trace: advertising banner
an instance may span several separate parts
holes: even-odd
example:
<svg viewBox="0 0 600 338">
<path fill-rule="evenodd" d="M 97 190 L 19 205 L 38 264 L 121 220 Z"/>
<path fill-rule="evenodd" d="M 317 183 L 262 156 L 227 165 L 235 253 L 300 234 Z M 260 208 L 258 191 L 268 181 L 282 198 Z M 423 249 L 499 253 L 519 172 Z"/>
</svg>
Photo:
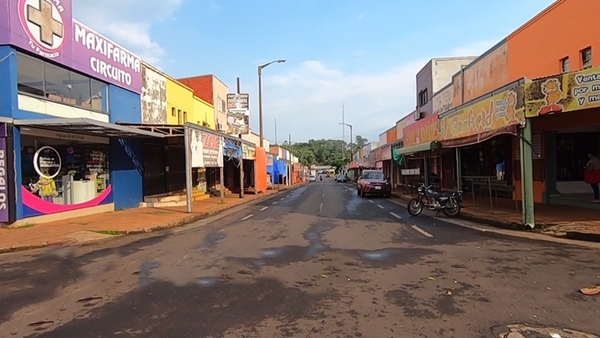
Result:
<svg viewBox="0 0 600 338">
<path fill-rule="evenodd" d="M 0 45 L 14 45 L 48 60 L 76 70 L 88 75 L 139 94 L 141 90 L 141 58 L 117 44 L 109 40 L 84 24 L 73 19 L 72 6 L 71 0 L 0 0 L 0 8 L 2 12 L 9 14 L 0 16 Z"/>
<path fill-rule="evenodd" d="M 189 147 L 190 147 L 191 163 L 191 168 L 202 168 L 205 166 L 204 161 L 204 151 L 202 139 L 202 132 L 191 128 L 187 131 L 191 133 L 189 138 L 190 142 Z"/>
<path fill-rule="evenodd" d="M 1 133 L 5 135 L 0 135 L 0 222 L 6 223 L 11 221 L 10 214 L 10 209 L 9 207 L 11 198 L 9 196 L 9 186 L 11 182 L 10 179 L 9 174 L 12 169 L 10 165 L 12 163 L 8 159 L 8 154 L 7 139 L 5 133 Z M 3 124 L 1 130 L 5 131 L 7 125 Z"/>
<path fill-rule="evenodd" d="M 229 160 L 234 159 L 238 160 L 242 158 L 242 146 L 241 141 L 227 138 L 224 139 L 223 153 L 224 157 L 228 159 Z"/>
<path fill-rule="evenodd" d="M 507 89 L 503 89 L 497 93 L 493 93 L 488 97 L 471 104 L 467 104 L 457 108 L 447 114 L 443 114 L 439 121 L 439 126 L 440 140 L 449 140 L 467 137 L 503 128 L 507 126 L 516 125 L 524 122 L 524 96 L 523 87 L 516 82 Z M 405 147 L 406 145 L 406 133 L 405 135 Z"/>
<path fill-rule="evenodd" d="M 266 165 L 268 166 L 272 166 L 273 164 L 274 159 L 274 155 L 269 153 L 267 153 L 266 156 Z"/>
<path fill-rule="evenodd" d="M 248 134 L 250 133 L 249 122 L 249 94 L 243 93 L 237 93 L 235 94 L 227 94 L 227 133 L 233 135 Z"/>
<path fill-rule="evenodd" d="M 404 147 L 416 145 L 429 142 L 437 141 L 439 136 L 438 131 L 438 115 L 431 115 L 424 118 L 405 127 L 403 131 L 403 137 Z"/>
<path fill-rule="evenodd" d="M 222 137 L 215 135 L 210 133 L 202 132 L 202 152 L 204 167 L 223 167 L 223 152 Z"/>
<path fill-rule="evenodd" d="M 382 159 L 383 161 L 392 159 L 391 158 L 391 146 L 384 146 L 382 149 Z"/>
<path fill-rule="evenodd" d="M 596 67 L 577 72 L 573 72 L 545 78 L 536 80 L 525 84 L 524 88 L 525 94 L 525 105 L 526 117 L 533 117 L 546 115 L 556 113 L 568 112 L 585 109 L 600 107 L 600 67 Z"/>
<path fill-rule="evenodd" d="M 244 159 L 251 160 L 255 160 L 256 158 L 256 148 L 252 146 L 246 144 L 242 144 L 243 158 Z"/>
</svg>

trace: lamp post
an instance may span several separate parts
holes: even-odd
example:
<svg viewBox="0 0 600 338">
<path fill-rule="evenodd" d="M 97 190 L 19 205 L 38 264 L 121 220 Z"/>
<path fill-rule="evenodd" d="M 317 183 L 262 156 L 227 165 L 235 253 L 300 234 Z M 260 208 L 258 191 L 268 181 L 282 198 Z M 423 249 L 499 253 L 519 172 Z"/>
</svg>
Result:
<svg viewBox="0 0 600 338">
<path fill-rule="evenodd" d="M 258 66 L 258 85 L 259 107 L 259 124 L 260 142 L 260 146 L 262 149 L 263 145 L 263 140 L 264 136 L 263 131 L 264 133 L 263 126 L 262 102 L 262 84 L 261 80 L 262 74 L 262 69 L 263 69 L 270 65 L 274 63 L 283 63 L 287 61 L 284 59 L 278 59 L 280 60 L 275 60 L 262 65 Z"/>
<path fill-rule="evenodd" d="M 353 132 L 352 125 L 343 122 L 339 124 L 341 125 L 348 126 L 350 130 L 350 139 L 351 137 L 350 144 L 350 154 L 351 152 L 350 162 L 352 161 L 353 153 Z"/>
</svg>

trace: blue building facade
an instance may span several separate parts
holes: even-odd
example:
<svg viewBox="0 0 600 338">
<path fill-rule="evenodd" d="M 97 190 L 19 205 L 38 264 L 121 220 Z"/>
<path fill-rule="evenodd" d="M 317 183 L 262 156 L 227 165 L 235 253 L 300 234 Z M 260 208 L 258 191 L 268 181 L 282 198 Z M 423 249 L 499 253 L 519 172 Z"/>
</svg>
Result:
<svg viewBox="0 0 600 338">
<path fill-rule="evenodd" d="M 69 1 L 62 1 L 60 8 L 53 4 L 53 12 L 59 13 L 65 34 L 54 34 L 53 41 L 48 41 L 48 36 L 24 22 L 19 22 L 17 14 L 0 19 L 0 33 L 0 132 L 0 222 L 4 224 L 27 220 L 33 223 L 100 212 L 137 207 L 143 199 L 144 163 L 144 140 L 162 135 L 122 126 L 116 123 L 141 123 L 141 61 L 138 57 L 73 19 Z M 6 2 L 10 12 L 16 14 L 24 10 L 16 0 L 0 0 L 2 4 Z"/>
</svg>

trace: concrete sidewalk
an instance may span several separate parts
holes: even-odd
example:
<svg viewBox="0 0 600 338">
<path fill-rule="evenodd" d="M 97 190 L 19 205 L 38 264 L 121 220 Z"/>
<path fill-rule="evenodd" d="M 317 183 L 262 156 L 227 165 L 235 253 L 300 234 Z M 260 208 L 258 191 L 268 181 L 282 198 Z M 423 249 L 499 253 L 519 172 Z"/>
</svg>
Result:
<svg viewBox="0 0 600 338">
<path fill-rule="evenodd" d="M 10 252 L 52 246 L 59 246 L 90 242 L 127 235 L 157 231 L 185 225 L 237 206 L 277 194 L 279 190 L 266 190 L 266 191 L 257 195 L 246 194 L 243 199 L 236 195 L 227 195 L 222 204 L 220 198 L 216 197 L 201 201 L 194 202 L 193 213 L 186 213 L 186 207 L 150 208 L 140 208 L 116 211 L 52 222 L 16 228 L 0 228 L 0 253 Z M 300 186 L 306 183 L 302 183 L 289 187 L 281 186 L 281 191 L 292 189 Z"/>
<path fill-rule="evenodd" d="M 595 242 L 600 242 L 600 213 L 594 210 L 558 205 L 541 205 L 535 204 L 536 228 L 532 231 L 556 237 Z M 508 200 L 496 199 L 494 210 L 490 210 L 489 199 L 478 197 L 474 205 L 470 196 L 463 196 L 464 202 L 460 217 L 464 219 L 506 229 L 519 230 L 524 230 L 521 212 L 516 210 L 514 200 Z M 413 196 L 403 194 L 396 190 L 393 196 L 408 202 Z"/>
</svg>

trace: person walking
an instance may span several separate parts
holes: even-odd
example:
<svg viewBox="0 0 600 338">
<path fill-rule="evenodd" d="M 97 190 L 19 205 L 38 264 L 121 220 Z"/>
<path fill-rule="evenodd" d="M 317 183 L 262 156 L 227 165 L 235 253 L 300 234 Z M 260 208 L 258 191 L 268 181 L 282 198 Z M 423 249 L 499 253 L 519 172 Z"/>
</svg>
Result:
<svg viewBox="0 0 600 338">
<path fill-rule="evenodd" d="M 600 179 L 600 159 L 592 153 L 588 153 L 589 160 L 584 168 L 585 170 L 584 177 L 584 181 L 590 185 L 593 191 L 594 197 L 591 203 L 600 203 L 600 191 L 599 187 Z"/>
</svg>

